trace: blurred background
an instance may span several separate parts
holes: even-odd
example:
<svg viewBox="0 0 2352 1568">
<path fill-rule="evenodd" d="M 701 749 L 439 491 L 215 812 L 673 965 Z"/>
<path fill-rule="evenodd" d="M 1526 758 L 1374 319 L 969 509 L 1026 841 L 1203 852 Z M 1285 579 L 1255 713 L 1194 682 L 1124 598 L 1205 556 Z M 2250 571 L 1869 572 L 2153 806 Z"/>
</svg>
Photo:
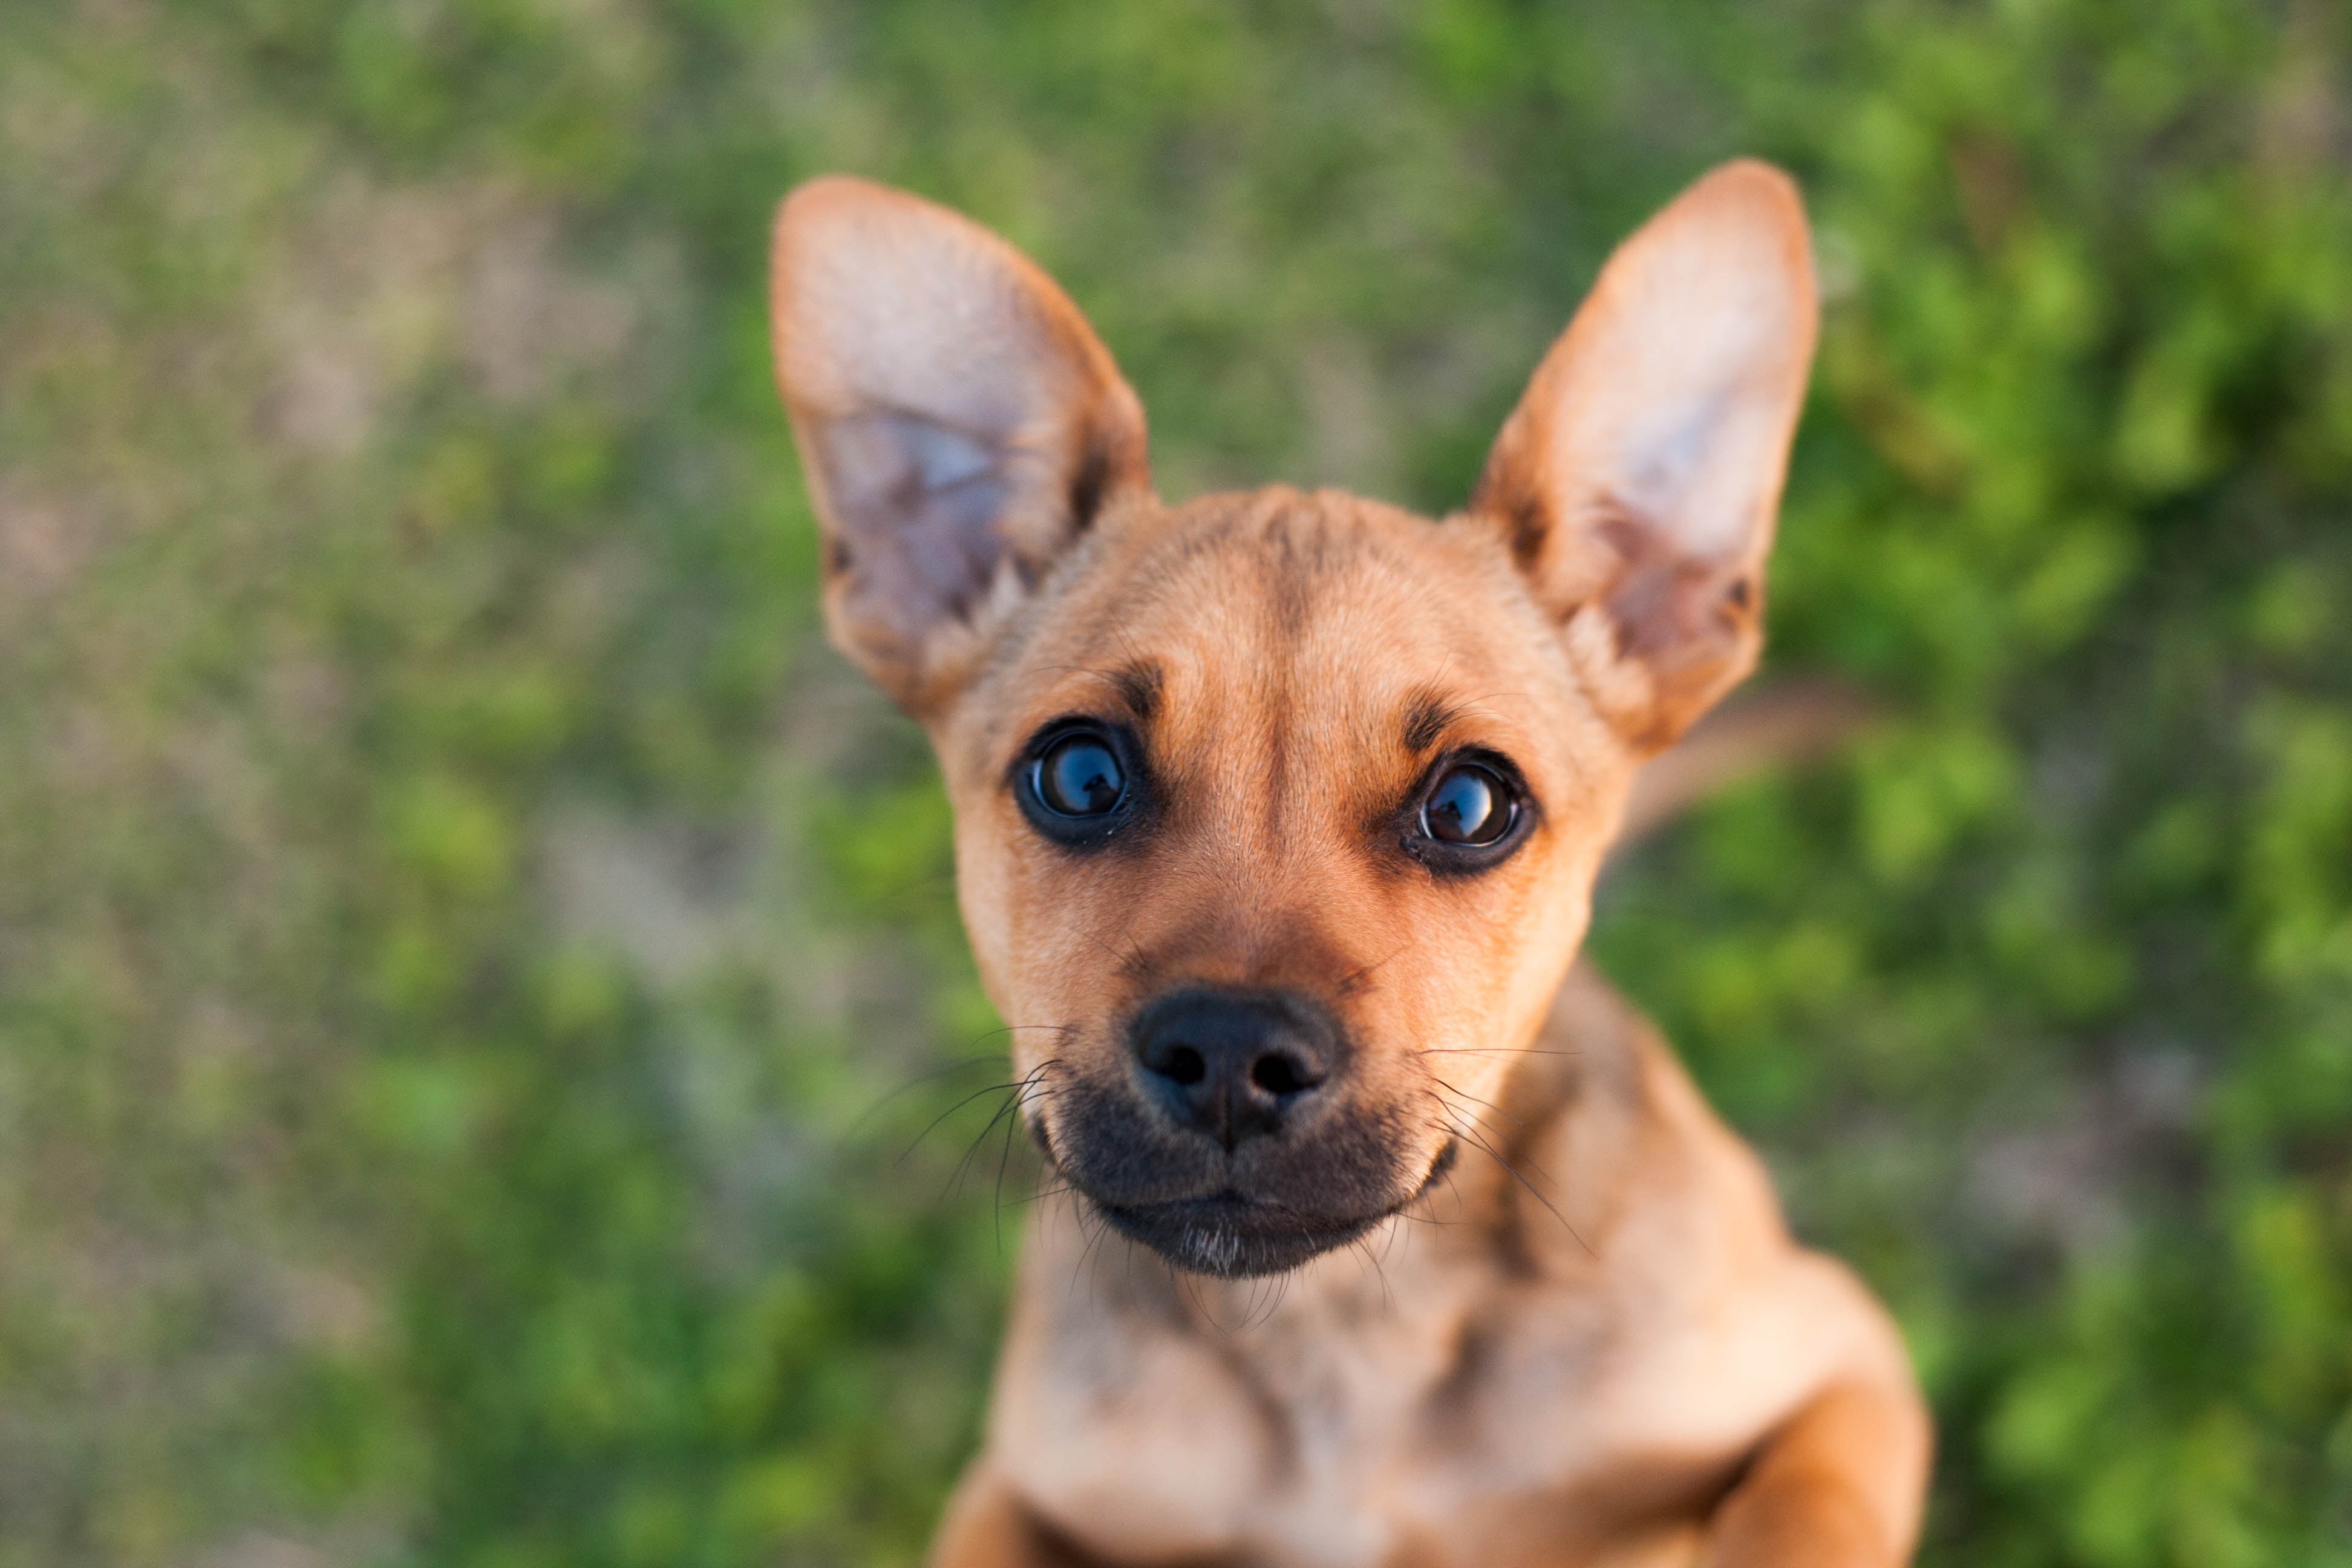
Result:
<svg viewBox="0 0 2352 1568">
<path fill-rule="evenodd" d="M 2352 1549 L 2352 14 L 2326 0 L 1788 0 L 1730 5 L 1373 0 L 9 0 L 0 7 L 0 1563 L 5 1568 L 909 1564 L 975 1426 L 1027 1174 L 988 1127 L 991 1032 L 951 907 L 946 816 L 920 738 L 818 640 L 811 519 L 771 382 L 761 293 L 766 220 L 791 183 L 832 169 L 901 182 L 998 226 L 1066 282 L 1146 399 L 1166 494 L 1285 478 L 1445 510 L 1611 244 L 1714 160 L 1755 152 L 1797 171 L 1812 203 L 1830 308 L 1775 564 L 1773 669 L 1859 681 L 1892 716 L 1842 759 L 1745 784 L 1641 850 L 1607 885 L 1592 946 L 1774 1164 L 1801 1233 L 1853 1259 L 1898 1310 L 1940 1417 L 1929 1564 L 2346 1565 Z"/>
</svg>

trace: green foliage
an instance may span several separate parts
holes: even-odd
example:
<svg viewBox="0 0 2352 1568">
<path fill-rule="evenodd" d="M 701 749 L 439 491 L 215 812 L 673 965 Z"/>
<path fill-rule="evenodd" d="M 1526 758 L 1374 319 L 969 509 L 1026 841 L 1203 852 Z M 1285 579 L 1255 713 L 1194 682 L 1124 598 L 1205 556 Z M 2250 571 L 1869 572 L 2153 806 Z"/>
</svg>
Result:
<svg viewBox="0 0 2352 1568">
<path fill-rule="evenodd" d="M 1721 1108 L 1770 1152 L 1802 1230 L 1853 1259 L 1899 1310 L 1937 1403 L 1944 1448 L 1928 1561 L 2059 1565 L 2352 1564 L 2352 224 L 2341 16 L 2206 0 L 1561 7 L 1500 0 L 1384 5 L 639 3 L 33 0 L 0 10 L 0 1565 L 257 1560 L 505 1565 L 910 1561 L 976 1425 L 1006 1261 L 994 1189 L 991 1029 L 955 928 L 944 811 L 919 741 L 817 643 L 809 518 L 769 383 L 760 289 L 767 214 L 794 179 L 846 167 L 919 187 L 1002 226 L 1065 279 L 1144 393 L 1169 493 L 1283 477 L 1445 508 L 1609 244 L 1711 160 L 1756 151 L 1797 170 L 1813 204 L 1832 306 L 1775 565 L 1775 663 L 1865 681 L 1892 715 L 1845 763 L 1742 788 L 1635 859 L 1605 888 L 1595 949 L 1678 1040 Z"/>
</svg>

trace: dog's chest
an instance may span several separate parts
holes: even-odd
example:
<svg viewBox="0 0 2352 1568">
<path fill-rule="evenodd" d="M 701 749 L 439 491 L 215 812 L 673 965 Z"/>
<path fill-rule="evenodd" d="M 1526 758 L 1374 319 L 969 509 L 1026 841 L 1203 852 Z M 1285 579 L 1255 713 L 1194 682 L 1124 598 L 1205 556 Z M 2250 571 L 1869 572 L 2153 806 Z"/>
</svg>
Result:
<svg viewBox="0 0 2352 1568">
<path fill-rule="evenodd" d="M 1346 1568 L 1465 1561 L 1465 1524 L 1514 1519 L 1557 1505 L 1601 1457 L 1622 1448 L 1624 1391 L 1648 1377 L 1609 1300 L 1552 1291 L 1531 1300 L 1484 1268 L 1413 1269 L 1343 1254 L 1248 1319 L 1246 1300 L 1223 1329 L 1178 1332 L 1129 1321 L 1057 1340 L 1049 1360 L 1008 1389 L 999 1415 L 1022 1430 L 998 1451 L 1019 1456 L 1024 1490 L 1085 1544 L 1112 1559 L 1210 1557 Z"/>
<path fill-rule="evenodd" d="M 1238 1535 L 1293 1561 L 1353 1564 L 1384 1561 L 1437 1491 L 1452 1491 L 1458 1479 L 1432 1474 L 1425 1431 L 1432 1410 L 1450 1403 L 1466 1415 L 1480 1402 L 1479 1370 L 1463 1359 L 1473 1300 L 1458 1280 L 1416 1284 L 1409 1310 L 1389 1291 L 1375 1291 L 1370 1302 L 1351 1295 L 1334 1309 L 1310 1302 L 1234 1337 L 1227 1348 L 1227 1375 L 1246 1388 L 1273 1458 L 1238 1501 Z"/>
</svg>

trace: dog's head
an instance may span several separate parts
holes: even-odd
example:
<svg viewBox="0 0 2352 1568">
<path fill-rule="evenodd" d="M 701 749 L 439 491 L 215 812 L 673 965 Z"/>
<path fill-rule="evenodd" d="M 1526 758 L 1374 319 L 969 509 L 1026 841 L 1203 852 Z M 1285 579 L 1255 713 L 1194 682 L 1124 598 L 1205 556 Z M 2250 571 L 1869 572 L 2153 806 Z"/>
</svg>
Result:
<svg viewBox="0 0 2352 1568">
<path fill-rule="evenodd" d="M 1060 1170 L 1118 1226 L 1185 1268 L 1225 1276 L 1276 1271 L 1349 1239 L 1413 1200 L 1475 1127 L 1540 1020 L 1585 929 L 1591 884 L 1634 771 L 1748 670 L 1759 648 L 1763 566 L 1813 340 L 1815 308 L 1804 217 L 1786 178 L 1746 162 L 1709 174 L 1620 248 L 1510 417 L 1465 510 L 1439 521 L 1340 493 L 1273 489 L 1164 505 L 1150 489 L 1142 408 L 1080 313 L 1042 271 L 987 230 L 916 197 L 849 178 L 814 181 L 783 204 L 772 277 L 778 369 L 824 531 L 826 616 L 835 642 L 929 731 L 954 804 L 961 907 L 985 984 L 1008 1025 L 1029 1124 Z"/>
</svg>

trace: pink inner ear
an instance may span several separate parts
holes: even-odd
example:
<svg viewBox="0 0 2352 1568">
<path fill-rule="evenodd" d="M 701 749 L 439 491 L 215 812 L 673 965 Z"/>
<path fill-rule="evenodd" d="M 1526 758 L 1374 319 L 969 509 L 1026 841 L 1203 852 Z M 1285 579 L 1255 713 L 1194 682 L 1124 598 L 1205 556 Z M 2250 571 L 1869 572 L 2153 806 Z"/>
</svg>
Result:
<svg viewBox="0 0 2352 1568">
<path fill-rule="evenodd" d="M 809 183 L 788 198 L 779 217 L 772 283 L 779 377 L 814 485 L 833 583 L 827 604 L 836 640 L 903 701 L 915 706 L 941 635 L 971 617 L 1008 566 L 1025 584 L 1082 530 L 1108 494 L 1149 484 L 1141 410 L 1083 317 L 1045 275 L 1003 240 L 960 216 L 911 195 L 858 180 L 835 176 Z"/>
<path fill-rule="evenodd" d="M 835 570 L 851 569 L 860 577 L 860 592 L 908 632 L 918 631 L 922 622 L 906 617 L 909 609 L 964 617 L 989 584 L 1003 549 L 994 525 L 1005 507 L 1008 489 L 999 453 L 971 436 L 908 414 L 870 414 L 824 421 L 817 435 L 826 489 L 843 548 Z"/>
<path fill-rule="evenodd" d="M 1695 479 L 1704 473 L 1712 448 L 1724 438 L 1726 422 L 1737 413 L 1730 389 L 1726 388 L 1671 408 L 1656 427 L 1632 434 L 1620 458 L 1623 470 L 1612 489 L 1623 510 L 1667 537 L 1660 542 L 1676 552 L 1705 557 L 1720 557 L 1738 552 L 1745 540 L 1748 521 L 1735 505 L 1712 505 L 1690 494 Z"/>
<path fill-rule="evenodd" d="M 1563 616 L 1601 596 L 1614 624 L 1618 651 L 1648 668 L 1658 711 L 1628 719 L 1654 737 L 1678 729 L 1747 670 L 1761 640 L 1758 621 L 1761 571 L 1812 348 L 1815 306 L 1803 212 L 1787 178 L 1760 164 L 1741 162 L 1707 174 L 1617 250 L 1570 326 L 1547 355 L 1496 444 L 1472 505 L 1502 519 L 1539 599 Z"/>
</svg>

